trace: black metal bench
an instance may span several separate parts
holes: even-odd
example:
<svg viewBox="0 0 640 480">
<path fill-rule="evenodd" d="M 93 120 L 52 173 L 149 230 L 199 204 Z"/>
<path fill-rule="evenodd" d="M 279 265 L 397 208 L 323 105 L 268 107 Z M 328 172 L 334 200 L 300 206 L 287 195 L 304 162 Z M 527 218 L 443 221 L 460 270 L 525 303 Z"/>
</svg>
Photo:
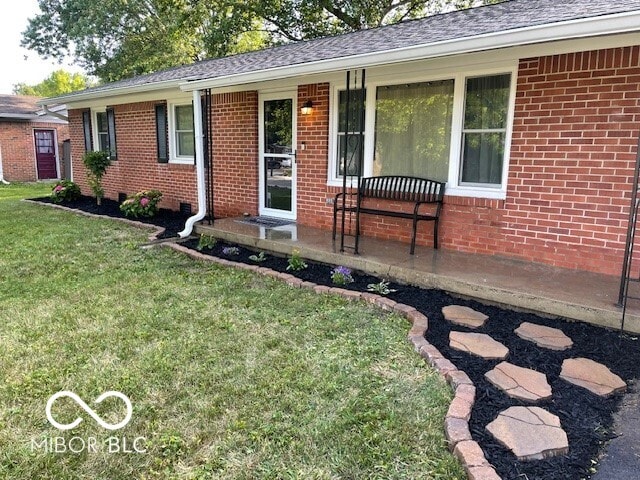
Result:
<svg viewBox="0 0 640 480">
<path fill-rule="evenodd" d="M 356 212 L 356 224 L 359 229 L 359 214 L 370 214 L 411 219 L 413 227 L 410 254 L 414 254 L 415 248 L 417 225 L 419 221 L 434 221 L 434 248 L 438 249 L 438 227 L 445 189 L 445 183 L 423 178 L 407 176 L 362 177 L 357 193 L 339 193 L 335 196 L 333 212 L 333 240 L 336 236 L 337 216 L 339 211 Z M 365 205 L 371 199 L 398 202 L 410 202 L 414 204 L 413 212 L 407 212 L 370 206 Z M 430 212 L 419 213 L 422 205 L 432 205 L 433 207 Z M 348 203 L 346 195 L 357 196 L 356 204 Z"/>
</svg>

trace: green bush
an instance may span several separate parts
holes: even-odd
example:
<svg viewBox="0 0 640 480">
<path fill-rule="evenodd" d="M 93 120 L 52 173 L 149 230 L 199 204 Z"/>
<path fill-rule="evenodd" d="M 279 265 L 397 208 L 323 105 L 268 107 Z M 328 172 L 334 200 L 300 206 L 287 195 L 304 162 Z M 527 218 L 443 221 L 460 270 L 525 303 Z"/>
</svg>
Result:
<svg viewBox="0 0 640 480">
<path fill-rule="evenodd" d="M 157 190 L 145 190 L 128 197 L 120 206 L 120 210 L 128 217 L 153 217 L 159 210 L 158 204 L 162 196 L 161 192 Z"/>
<path fill-rule="evenodd" d="M 79 198 L 81 194 L 81 190 L 77 184 L 69 180 L 62 180 L 57 182 L 56 182 L 52 189 L 51 198 L 54 203 L 58 203 L 67 202 L 75 200 Z"/>
<path fill-rule="evenodd" d="M 101 200 L 104 195 L 104 190 L 102 186 L 102 178 L 111 163 L 108 153 L 105 151 L 92 151 L 86 153 L 83 157 L 83 163 L 88 171 L 88 176 L 89 184 L 96 198 L 98 205 L 101 205 Z"/>
</svg>

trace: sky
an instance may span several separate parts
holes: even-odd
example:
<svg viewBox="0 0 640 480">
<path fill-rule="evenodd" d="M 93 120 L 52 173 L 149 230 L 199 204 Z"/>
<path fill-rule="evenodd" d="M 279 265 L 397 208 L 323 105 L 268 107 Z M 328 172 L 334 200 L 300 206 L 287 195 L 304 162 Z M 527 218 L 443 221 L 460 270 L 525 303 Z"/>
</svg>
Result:
<svg viewBox="0 0 640 480">
<path fill-rule="evenodd" d="M 11 7 L 3 8 L 0 18 L 0 63 L 2 66 L 0 76 L 0 94 L 13 94 L 13 85 L 19 83 L 25 83 L 32 85 L 39 83 L 51 74 L 54 70 L 63 69 L 72 72 L 84 73 L 79 67 L 68 64 L 60 64 L 54 59 L 45 60 L 40 58 L 37 53 L 20 47 L 21 34 L 27 27 L 28 18 L 35 16 L 39 12 L 37 0 L 19 0 L 11 2 Z"/>
</svg>

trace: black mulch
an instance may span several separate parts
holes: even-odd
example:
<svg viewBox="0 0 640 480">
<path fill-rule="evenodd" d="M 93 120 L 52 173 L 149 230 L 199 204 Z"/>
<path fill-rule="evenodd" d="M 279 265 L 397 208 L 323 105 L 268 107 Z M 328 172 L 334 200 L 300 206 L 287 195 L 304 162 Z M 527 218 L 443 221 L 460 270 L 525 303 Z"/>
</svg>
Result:
<svg viewBox="0 0 640 480">
<path fill-rule="evenodd" d="M 188 216 L 168 209 L 160 209 L 158 213 L 152 218 L 141 217 L 135 218 L 126 217 L 120 209 L 117 201 L 109 199 L 102 199 L 101 205 L 98 206 L 95 197 L 81 196 L 78 200 L 72 201 L 66 201 L 60 204 L 65 207 L 80 210 L 85 212 L 117 218 L 126 218 L 148 224 L 165 228 L 165 232 L 157 237 L 160 238 L 169 238 L 177 236 L 177 233 L 183 230 Z M 30 199 L 30 200 L 39 202 L 53 204 L 49 196 Z"/>
<path fill-rule="evenodd" d="M 397 290 L 387 296 L 393 300 L 413 306 L 429 318 L 427 340 L 471 378 L 477 390 L 470 426 L 473 438 L 480 444 L 488 460 L 504 480 L 576 480 L 590 477 L 594 472 L 594 463 L 602 453 L 603 445 L 615 435 L 613 431 L 613 416 L 623 397 L 623 393 L 604 399 L 559 379 L 562 361 L 567 358 L 586 357 L 606 365 L 631 386 L 640 376 L 640 342 L 634 337 L 579 322 L 544 318 L 533 314 L 517 312 L 455 297 L 445 292 L 392 283 L 390 287 Z M 450 330 L 471 331 L 459 326 L 454 326 L 443 319 L 441 308 L 453 304 L 468 306 L 489 316 L 489 321 L 482 327 L 472 331 L 487 334 L 506 345 L 510 351 L 507 361 L 545 373 L 553 391 L 552 400 L 537 404 L 559 417 L 569 439 L 570 450 L 568 455 L 540 461 L 520 462 L 507 450 L 496 442 L 485 428 L 501 411 L 511 406 L 528 404 L 510 398 L 490 384 L 483 376 L 500 361 L 489 361 L 448 348 L 448 338 Z M 541 348 L 516 336 L 513 332 L 524 321 L 559 328 L 575 342 L 571 349 L 561 352 Z M 308 269 L 288 272 L 302 279 L 318 284 L 332 286 L 330 272 L 336 266 L 308 262 Z M 141 220 L 167 228 L 166 236 L 171 236 L 183 229 L 185 217 L 174 212 L 162 211 L 157 217 Z M 116 202 L 105 200 L 102 208 L 97 208 L 94 199 L 84 198 L 66 206 L 109 216 L 122 217 Z M 257 264 L 248 257 L 258 252 L 238 246 L 239 255 L 223 255 L 224 247 L 237 246 L 219 241 L 213 249 L 203 249 L 202 253 L 248 264 Z M 379 278 L 354 272 L 354 282 L 343 288 L 366 292 L 368 284 L 380 282 Z M 268 254 L 267 259 L 258 265 L 282 272 L 286 271 L 288 263 L 286 258 Z M 182 242 L 185 246 L 195 249 L 198 243 L 197 238 Z"/>
</svg>

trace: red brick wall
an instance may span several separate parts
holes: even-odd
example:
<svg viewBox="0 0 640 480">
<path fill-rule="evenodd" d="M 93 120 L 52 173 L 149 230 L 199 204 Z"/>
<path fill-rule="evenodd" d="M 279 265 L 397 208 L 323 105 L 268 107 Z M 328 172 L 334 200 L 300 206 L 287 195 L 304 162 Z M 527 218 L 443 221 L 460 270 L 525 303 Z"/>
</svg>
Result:
<svg viewBox="0 0 640 480">
<path fill-rule="evenodd" d="M 239 92 L 214 95 L 212 109 L 213 143 L 214 211 L 215 217 L 225 217 L 240 216 L 246 213 L 254 215 L 258 213 L 258 184 L 259 180 L 258 161 L 258 107 L 257 92 Z"/>
<path fill-rule="evenodd" d="M 331 228 L 332 216 L 332 206 L 326 203 L 327 193 L 327 160 L 329 156 L 328 144 L 329 128 L 329 102 L 330 88 L 328 83 L 304 85 L 298 87 L 298 107 L 311 100 L 313 104 L 313 110 L 311 114 L 305 115 L 298 113 L 297 120 L 297 209 L 298 223 L 321 228 Z"/>
<path fill-rule="evenodd" d="M 529 260 L 544 262 L 559 266 L 616 274 L 620 274 L 626 231 L 631 184 L 640 126 L 640 46 L 629 47 L 521 60 L 520 66 L 507 199 L 499 229 L 503 236 L 502 249 Z"/>
<path fill-rule="evenodd" d="M 103 179 L 103 185 L 105 189 L 105 197 L 117 200 L 120 192 L 132 194 L 145 189 L 158 189 L 164 194 L 160 205 L 165 208 L 178 210 L 180 202 L 190 203 L 194 212 L 198 209 L 197 200 L 195 166 L 157 162 L 155 123 L 155 102 L 140 102 L 115 106 L 117 158 L 108 169 Z M 82 110 L 70 110 L 71 139 L 74 179 L 81 187 L 84 194 L 91 195 L 82 161 L 84 150 L 84 137 L 82 123 Z"/>
<path fill-rule="evenodd" d="M 2 150 L 3 174 L 4 178 L 9 181 L 37 181 L 37 174 L 34 137 L 33 129 L 52 129 L 57 131 L 59 166 L 58 176 L 62 178 L 63 172 L 62 151 L 62 142 L 69 138 L 69 130 L 67 125 L 55 123 L 11 122 L 0 122 L 0 146 Z"/>
</svg>

